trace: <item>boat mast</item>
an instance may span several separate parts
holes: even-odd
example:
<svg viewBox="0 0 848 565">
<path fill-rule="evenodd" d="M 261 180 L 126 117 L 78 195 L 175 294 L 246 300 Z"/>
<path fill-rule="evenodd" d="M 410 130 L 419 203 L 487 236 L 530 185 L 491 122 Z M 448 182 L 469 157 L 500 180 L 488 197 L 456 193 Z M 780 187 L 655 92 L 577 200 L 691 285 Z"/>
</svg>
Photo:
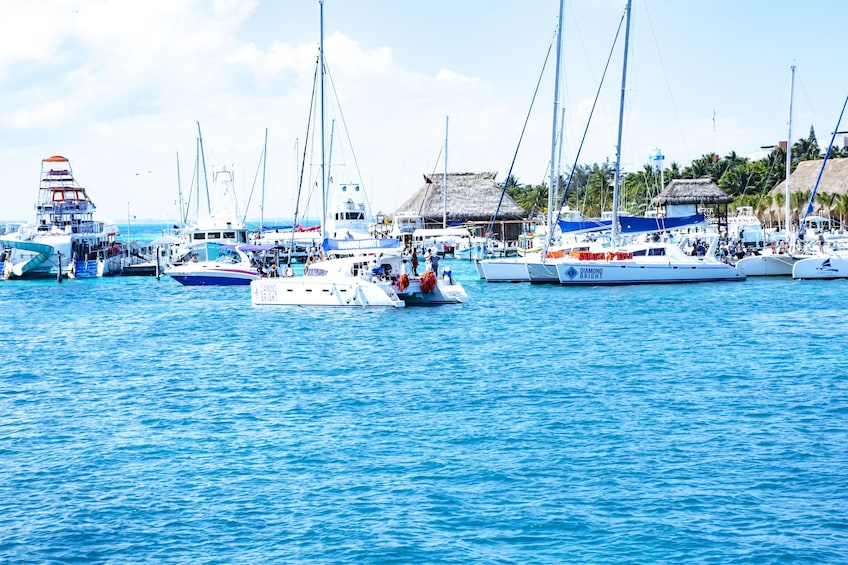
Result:
<svg viewBox="0 0 848 565">
<path fill-rule="evenodd" d="M 448 125 L 449 117 L 446 115 L 445 140 L 445 148 L 444 171 L 443 185 L 442 189 L 443 203 L 443 229 L 447 229 L 447 186 L 448 166 L 447 162 L 448 146 Z"/>
<path fill-rule="evenodd" d="M 179 153 L 177 150 L 176 155 L 177 174 L 179 211 L 180 217 L 180 228 L 184 233 L 186 221 L 187 211 L 188 210 L 184 210 L 183 194 L 182 193 L 180 177 L 180 170 Z"/>
<path fill-rule="evenodd" d="M 618 214 L 619 194 L 619 186 L 623 117 L 625 97 L 627 63 L 629 43 L 631 8 L 631 0 L 628 0 L 626 7 L 626 27 L 622 75 L 622 83 L 620 101 L 619 120 L 616 151 L 616 162 L 613 195 L 613 203 L 611 232 L 612 244 L 616 245 L 619 233 L 619 218 Z"/>
<path fill-rule="evenodd" d="M 785 204 L 785 232 L 788 239 L 790 230 L 790 179 L 791 163 L 792 141 L 792 118 L 793 110 L 794 82 L 795 68 L 794 64 L 791 68 L 790 94 L 789 103 L 789 112 L 788 131 L 786 157 L 786 163 Z"/>
<path fill-rule="evenodd" d="M 324 0 L 319 0 L 320 28 L 319 54 L 320 76 L 320 85 L 321 139 L 321 172 L 322 206 L 322 220 L 321 224 L 322 240 L 326 239 L 327 235 L 326 231 L 327 215 L 327 191 L 325 153 L 325 134 L 325 90 L 324 45 L 324 32 L 323 9 Z"/>
<path fill-rule="evenodd" d="M 557 133 L 557 127 L 559 119 L 559 96 L 561 65 L 561 59 L 563 16 L 564 0 L 560 0 L 557 33 L 556 58 L 554 84 L 553 114 L 552 127 L 550 169 L 550 180 L 548 194 L 547 228 L 550 235 L 553 230 L 554 217 L 553 212 L 555 187 L 558 186 L 558 175 L 556 171 L 556 157 Z"/>
<path fill-rule="evenodd" d="M 267 147 L 268 127 L 265 130 L 265 136 L 263 152 L 263 168 L 262 191 L 262 195 L 260 209 L 260 219 L 259 234 L 261 237 L 264 227 L 264 218 L 265 196 L 266 167 L 267 161 Z"/>
<path fill-rule="evenodd" d="M 211 205 L 209 192 L 207 172 L 206 173 L 205 154 L 203 148 L 202 137 L 199 122 L 197 120 L 198 138 L 199 150 L 202 163 L 203 173 L 205 188 L 207 207 L 207 212 L 211 218 Z"/>
</svg>

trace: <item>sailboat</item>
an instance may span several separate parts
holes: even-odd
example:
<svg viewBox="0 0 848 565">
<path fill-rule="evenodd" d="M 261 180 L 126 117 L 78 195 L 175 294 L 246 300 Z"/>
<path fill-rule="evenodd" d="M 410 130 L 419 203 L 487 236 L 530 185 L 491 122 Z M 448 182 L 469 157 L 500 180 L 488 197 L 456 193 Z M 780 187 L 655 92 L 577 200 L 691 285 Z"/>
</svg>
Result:
<svg viewBox="0 0 848 565">
<path fill-rule="evenodd" d="M 326 257 L 308 264 L 304 276 L 267 277 L 250 282 L 252 304 L 257 305 L 396 307 L 421 304 L 453 304 L 465 302 L 468 298 L 462 286 L 451 278 L 439 281 L 431 270 L 419 278 L 407 274 L 405 258 L 401 254 L 400 241 L 396 239 L 368 237 L 358 229 L 364 219 L 364 207 L 360 207 L 360 185 L 344 185 L 345 190 L 334 195 L 332 216 L 328 217 L 329 206 L 327 161 L 325 157 L 325 79 L 323 17 L 323 0 L 319 0 L 320 12 L 320 40 L 319 49 L 321 133 L 321 193 L 322 197 L 321 252 Z M 349 187 L 352 191 L 345 196 Z"/>
<path fill-rule="evenodd" d="M 631 0 L 627 1 L 625 14 L 626 22 L 614 183 L 611 228 L 611 245 L 606 251 L 581 251 L 568 255 L 556 263 L 560 284 L 570 286 L 622 285 L 629 284 L 699 282 L 714 281 L 745 281 L 745 274 L 734 267 L 719 261 L 715 255 L 719 234 L 710 234 L 708 245 L 704 245 L 704 234 L 696 241 L 657 241 L 652 237 L 622 243 L 619 210 L 619 194 L 622 132 L 625 100 L 627 60 L 629 45 L 631 10 Z M 693 254 L 684 253 L 684 247 L 692 243 Z"/>
<path fill-rule="evenodd" d="M 532 253 L 520 253 L 515 257 L 508 257 L 481 259 L 477 260 L 475 265 L 479 276 L 489 282 L 531 282 L 530 267 L 532 263 L 536 282 L 553 282 L 557 280 L 555 271 L 550 271 L 544 263 L 539 260 L 541 253 L 537 251 Z M 548 196 L 547 230 L 555 228 L 552 221 L 553 205 L 553 196 L 557 180 L 555 155 L 557 140 L 557 124 L 559 112 L 558 106 L 561 69 L 562 36 L 564 0 L 560 0 L 557 30 L 556 61 L 555 68 L 554 85 L 550 180 Z"/>
<path fill-rule="evenodd" d="M 809 255 L 800 253 L 793 245 L 784 252 L 782 247 L 775 253 L 771 248 L 767 248 L 759 255 L 753 255 L 742 258 L 736 263 L 736 267 L 748 276 L 792 276 L 793 267 L 799 260 L 809 257 Z M 785 199 L 784 203 L 785 227 L 784 235 L 789 239 L 791 231 L 790 208 L 790 194 L 792 139 L 792 124 L 794 89 L 795 66 L 793 64 L 791 71 L 788 132 L 786 156 L 785 177 Z"/>
<path fill-rule="evenodd" d="M 798 261 L 793 266 L 792 275 L 793 279 L 841 279 L 848 278 L 848 248 L 841 247 L 824 248 L 824 238 L 822 234 L 822 247 L 821 252 L 818 256 L 806 258 Z M 807 202 L 803 219 L 799 223 L 799 234 L 802 233 L 813 209 L 813 203 L 827 163 L 838 130 L 848 102 L 847 96 L 838 120 L 825 155 L 815 184 Z"/>
</svg>

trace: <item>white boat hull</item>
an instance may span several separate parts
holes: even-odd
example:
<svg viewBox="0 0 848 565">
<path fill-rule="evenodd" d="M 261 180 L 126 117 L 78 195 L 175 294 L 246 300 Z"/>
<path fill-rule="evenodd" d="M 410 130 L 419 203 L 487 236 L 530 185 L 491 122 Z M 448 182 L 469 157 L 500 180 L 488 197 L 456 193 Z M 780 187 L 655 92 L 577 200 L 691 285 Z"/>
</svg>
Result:
<svg viewBox="0 0 848 565">
<path fill-rule="evenodd" d="M 745 281 L 746 275 L 734 267 L 718 262 L 678 262 L 668 262 L 638 261 L 630 260 L 600 261 L 596 260 L 580 261 L 564 261 L 556 264 L 561 285 L 578 286 L 652 284 L 735 281 Z"/>
<path fill-rule="evenodd" d="M 424 292 L 421 288 L 420 279 L 413 279 L 408 287 L 402 291 L 398 289 L 397 284 L 392 285 L 398 296 L 408 306 L 420 306 L 454 304 L 460 304 L 468 301 L 468 297 L 466 292 L 462 286 L 457 282 L 450 282 L 444 279 L 438 282 L 436 286 L 429 292 Z"/>
<path fill-rule="evenodd" d="M 252 304 L 257 305 L 321 306 L 335 307 L 354 306 L 369 307 L 402 307 L 406 305 L 388 285 L 352 278 L 343 282 L 312 280 L 319 277 L 298 277 L 266 278 L 250 282 Z"/>
<path fill-rule="evenodd" d="M 833 279 L 848 278 L 848 256 L 842 255 L 832 255 L 828 256 L 813 257 L 801 260 L 795 263 L 792 274 L 793 279 Z"/>
<path fill-rule="evenodd" d="M 225 285 L 249 285 L 251 281 L 259 279 L 260 276 L 255 269 L 250 270 L 243 268 L 201 268 L 193 270 L 180 270 L 179 266 L 166 270 L 164 274 L 172 278 L 183 285 L 190 286 Z"/>
<path fill-rule="evenodd" d="M 3 242 L 9 253 L 6 259 L 2 276 L 6 278 L 41 278 L 63 276 L 67 274 L 69 269 L 69 262 L 72 257 L 71 249 L 72 239 L 70 235 L 36 235 L 31 237 L 21 234 L 12 234 L 12 236 L 4 238 Z"/>
<path fill-rule="evenodd" d="M 740 259 L 736 264 L 736 268 L 743 272 L 747 276 L 791 276 L 795 264 L 805 257 L 786 254 L 774 254 L 772 255 L 751 256 Z"/>
<path fill-rule="evenodd" d="M 526 266 L 528 273 L 529 281 L 534 284 L 557 284 L 560 282 L 555 262 L 550 261 L 542 262 L 538 260 L 526 262 Z"/>
<path fill-rule="evenodd" d="M 527 260 L 523 257 L 515 257 L 511 258 L 489 259 L 480 260 L 476 262 L 477 271 L 479 276 L 489 282 L 527 282 L 530 280 L 527 268 Z"/>
</svg>

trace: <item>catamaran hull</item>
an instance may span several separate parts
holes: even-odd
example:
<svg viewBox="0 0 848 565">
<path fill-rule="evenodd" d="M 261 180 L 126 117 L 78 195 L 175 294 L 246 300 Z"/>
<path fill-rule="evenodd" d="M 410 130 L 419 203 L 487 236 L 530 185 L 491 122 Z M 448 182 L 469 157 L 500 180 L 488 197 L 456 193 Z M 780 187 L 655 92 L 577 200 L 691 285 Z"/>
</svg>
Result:
<svg viewBox="0 0 848 565">
<path fill-rule="evenodd" d="M 435 288 L 428 292 L 423 292 L 419 280 L 414 280 L 410 284 L 404 291 L 397 290 L 396 285 L 393 286 L 399 298 L 408 306 L 423 306 L 455 304 L 460 304 L 468 301 L 467 293 L 459 283 L 452 283 L 446 280 L 439 281 Z"/>
<path fill-rule="evenodd" d="M 744 273 L 729 265 L 718 263 L 686 264 L 663 264 L 639 263 L 631 261 L 570 261 L 557 264 L 557 268 L 560 284 L 570 286 L 624 285 L 641 284 L 654 284 L 708 282 L 728 282 L 743 281 L 747 278 Z"/>
<path fill-rule="evenodd" d="M 801 260 L 794 265 L 792 275 L 793 279 L 833 279 L 848 278 L 848 256 L 842 256 L 833 255 L 829 256 L 813 257 Z"/>
<path fill-rule="evenodd" d="M 389 285 L 375 283 L 363 280 L 353 280 L 341 282 L 323 281 L 316 281 L 314 277 L 282 277 L 256 280 L 250 283 L 251 293 L 251 301 L 255 305 L 317 306 L 340 307 L 352 306 L 369 307 L 404 307 L 405 303 L 396 294 Z"/>
<path fill-rule="evenodd" d="M 556 264 L 551 262 L 532 261 L 528 261 L 526 265 L 528 273 L 529 281 L 533 284 L 559 284 L 559 278 L 556 266 Z"/>
<path fill-rule="evenodd" d="M 32 279 L 54 277 L 67 274 L 71 256 L 71 237 L 66 235 L 56 236 L 52 235 L 25 239 L 7 238 L 3 240 L 3 245 L 8 248 L 2 276 L 9 279 Z"/>
<path fill-rule="evenodd" d="M 476 262 L 476 266 L 479 276 L 489 282 L 529 282 L 529 277 L 527 267 L 527 261 L 523 258 L 506 258 L 502 259 L 492 259 L 480 260 Z"/>
<path fill-rule="evenodd" d="M 804 257 L 785 254 L 778 255 L 769 255 L 745 257 L 740 260 L 736 263 L 736 268 L 741 271 L 747 276 L 791 276 L 793 271 L 793 266 Z"/>
</svg>

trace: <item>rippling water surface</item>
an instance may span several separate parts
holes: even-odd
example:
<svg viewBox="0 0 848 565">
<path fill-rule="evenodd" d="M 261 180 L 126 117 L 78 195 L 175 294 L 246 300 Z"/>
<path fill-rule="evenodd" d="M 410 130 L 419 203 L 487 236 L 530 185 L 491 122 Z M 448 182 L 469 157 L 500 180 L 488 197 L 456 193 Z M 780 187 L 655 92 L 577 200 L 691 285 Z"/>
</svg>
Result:
<svg viewBox="0 0 848 565">
<path fill-rule="evenodd" d="M 148 278 L 1 283 L 0 294 L 0 562 L 105 563 L 152 562 L 201 563 L 848 563 L 848 329 L 848 281 L 749 280 L 743 283 L 597 288 L 567 288 L 481 282 L 468 262 L 451 263 L 472 301 L 457 307 L 387 310 L 253 307 L 246 287 L 194 288 Z"/>
</svg>

